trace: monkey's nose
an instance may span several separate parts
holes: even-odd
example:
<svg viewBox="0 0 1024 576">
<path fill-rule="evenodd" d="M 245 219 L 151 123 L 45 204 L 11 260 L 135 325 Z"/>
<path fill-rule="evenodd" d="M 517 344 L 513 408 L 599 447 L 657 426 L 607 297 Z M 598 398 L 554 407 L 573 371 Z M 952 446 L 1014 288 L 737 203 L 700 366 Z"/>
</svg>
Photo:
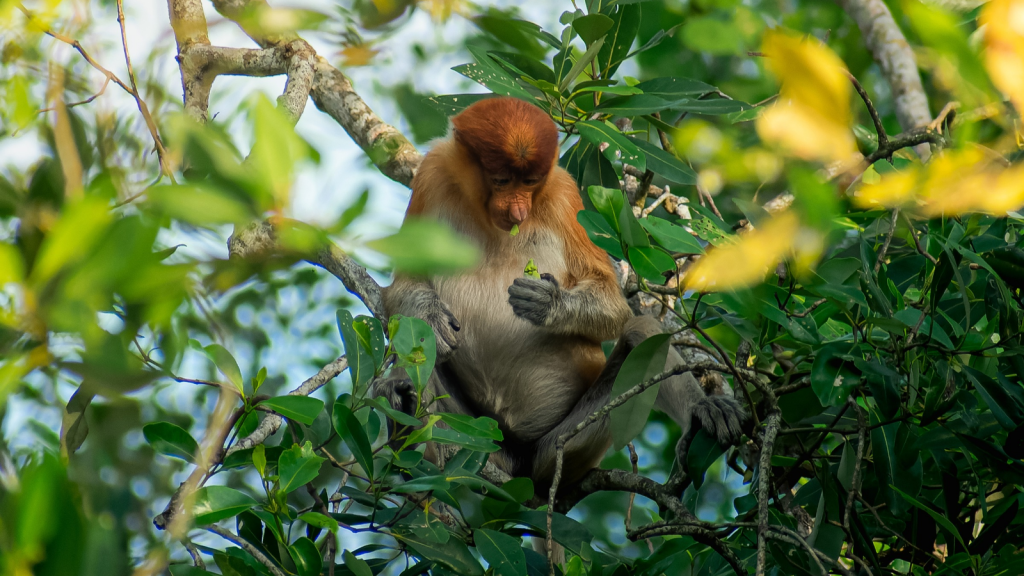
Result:
<svg viewBox="0 0 1024 576">
<path fill-rule="evenodd" d="M 528 208 L 520 204 L 511 204 L 509 214 L 512 223 L 517 225 L 523 223 L 527 219 L 528 213 Z"/>
</svg>

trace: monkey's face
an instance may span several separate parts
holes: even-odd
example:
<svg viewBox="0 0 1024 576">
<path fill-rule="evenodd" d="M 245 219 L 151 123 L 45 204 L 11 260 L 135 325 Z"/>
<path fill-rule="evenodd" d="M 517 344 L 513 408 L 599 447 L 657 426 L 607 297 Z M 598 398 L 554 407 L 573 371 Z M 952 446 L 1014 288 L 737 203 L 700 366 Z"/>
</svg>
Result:
<svg viewBox="0 0 1024 576">
<path fill-rule="evenodd" d="M 489 176 L 488 181 L 490 192 L 488 203 L 488 211 L 493 223 L 499 228 L 507 232 L 517 225 L 521 225 L 528 219 L 535 193 L 543 186 L 544 176 L 529 174 L 499 174 Z"/>
</svg>

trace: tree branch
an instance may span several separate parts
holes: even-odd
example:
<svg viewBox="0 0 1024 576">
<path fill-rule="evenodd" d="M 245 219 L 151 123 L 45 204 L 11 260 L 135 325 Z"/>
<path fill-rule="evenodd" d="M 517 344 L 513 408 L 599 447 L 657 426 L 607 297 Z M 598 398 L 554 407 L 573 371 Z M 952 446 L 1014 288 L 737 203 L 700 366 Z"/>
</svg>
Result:
<svg viewBox="0 0 1024 576">
<path fill-rule="evenodd" d="M 307 261 L 328 270 L 343 283 L 347 289 L 359 297 L 371 312 L 386 326 L 387 320 L 384 311 L 380 287 L 369 275 L 366 270 L 334 244 L 327 241 L 326 245 L 311 255 L 303 256 Z M 227 241 L 230 256 L 259 261 L 278 253 L 280 249 L 275 225 L 261 220 L 234 232 Z M 296 221 L 279 221 L 279 225 L 307 226 Z"/>
<path fill-rule="evenodd" d="M 403 134 L 379 118 L 354 90 L 348 78 L 325 59 L 317 56 L 313 65 L 313 75 L 310 95 L 318 109 L 328 114 L 343 127 L 348 134 L 364 151 L 385 176 L 409 187 L 422 156 Z M 236 22 L 256 43 L 266 49 L 299 39 L 297 35 L 272 36 L 246 25 L 242 16 L 270 8 L 265 0 L 213 0 L 214 8 L 227 18 Z"/>
<path fill-rule="evenodd" d="M 254 557 L 259 562 L 269 570 L 273 576 L 289 576 L 279 567 L 258 548 L 254 546 L 244 539 L 233 534 L 229 531 L 221 528 L 215 525 L 205 527 L 208 531 L 218 535 L 227 540 L 237 545 Z"/>
<path fill-rule="evenodd" d="M 904 132 L 929 124 L 931 118 L 927 97 L 921 81 L 913 51 L 883 0 L 838 0 L 844 11 L 855 21 L 861 32 L 866 46 L 872 54 L 891 88 L 897 117 Z M 916 148 L 923 162 L 931 155 L 927 146 Z M 915 144 L 921 144 L 929 140 L 923 140 Z"/>
<path fill-rule="evenodd" d="M 288 395 L 299 396 L 307 396 L 318 389 L 331 380 L 347 368 L 347 359 L 343 356 L 326 365 L 315 375 L 303 382 L 300 386 L 288 393 Z M 257 429 L 227 450 L 225 457 L 238 451 L 253 448 L 264 441 L 278 430 L 283 423 L 283 418 L 275 413 L 271 413 L 261 422 Z"/>
</svg>

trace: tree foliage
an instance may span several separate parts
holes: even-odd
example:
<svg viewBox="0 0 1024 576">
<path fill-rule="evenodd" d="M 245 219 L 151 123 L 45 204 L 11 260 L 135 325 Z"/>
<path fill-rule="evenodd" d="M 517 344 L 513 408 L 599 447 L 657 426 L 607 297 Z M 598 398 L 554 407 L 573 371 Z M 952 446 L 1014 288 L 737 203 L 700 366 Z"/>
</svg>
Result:
<svg viewBox="0 0 1024 576">
<path fill-rule="evenodd" d="M 151 82 L 123 45 L 126 75 L 109 71 L 74 37 L 105 24 L 75 22 L 68 6 L 0 4 L 3 41 L 1 147 L 12 150 L 34 135 L 39 155 L 7 165 L 0 175 L 2 323 L 0 327 L 0 567 L 14 574 L 441 574 L 492 575 L 829 574 L 995 575 L 1024 573 L 1021 483 L 1024 479 L 1024 215 L 1023 2 L 1006 0 L 953 10 L 909 0 L 888 5 L 916 52 L 934 122 L 900 127 L 897 99 L 854 22 L 833 3 L 711 0 L 573 2 L 549 31 L 511 11 L 440 1 L 358 2 L 329 12 L 213 4 L 261 44 L 234 70 L 234 52 L 212 47 L 208 70 L 254 75 L 289 74 L 289 87 L 277 105 L 257 94 L 237 117 L 201 122 L 185 66 L 206 32 L 176 25 L 187 102 Z M 467 93 L 427 95 L 404 83 L 385 89 L 417 143 L 444 134 L 447 118 L 482 98 L 511 95 L 548 111 L 563 135 L 561 165 L 576 178 L 585 207 L 576 217 L 594 243 L 621 265 L 624 288 L 638 312 L 660 314 L 673 333 L 639 345 L 623 366 L 608 408 L 614 446 L 601 467 L 576 484 L 536 495 L 530 479 L 504 477 L 486 462 L 503 437 L 491 418 L 429 413 L 424 388 L 436 361 L 434 334 L 419 318 L 382 317 L 377 284 L 349 254 L 380 253 L 364 260 L 380 272 L 453 273 L 471 266 L 480 255 L 464 238 L 436 223 L 413 220 L 392 236 L 365 243 L 355 230 L 372 194 L 361 194 L 329 227 L 287 220 L 298 176 L 317 165 L 321 153 L 293 128 L 308 95 L 335 117 L 313 80 L 331 65 L 308 57 L 295 31 L 332 32 L 345 64 L 378 66 L 376 52 L 424 9 L 440 23 L 457 13 L 476 27 L 457 47 Z M 752 422 L 741 446 L 722 446 L 700 431 L 683 462 L 673 462 L 676 426 L 652 410 L 669 344 L 705 383 L 728 384 L 747 406 Z M 372 163 L 393 178 L 415 167 L 403 137 L 352 134 Z M 370 395 L 374 379 L 405 370 L 419 392 L 415 418 Z M 530 546 L 530 538 L 560 543 L 568 559 L 555 567 Z M 138 109 L 114 112 L 98 106 L 106 89 L 126 92 Z M 458 448 L 441 468 L 422 456 L 424 441 Z M 130 32 L 120 1 L 95 8 L 120 14 L 122 40 Z M 151 61 L 173 59 L 172 50 L 157 50 Z"/>
</svg>

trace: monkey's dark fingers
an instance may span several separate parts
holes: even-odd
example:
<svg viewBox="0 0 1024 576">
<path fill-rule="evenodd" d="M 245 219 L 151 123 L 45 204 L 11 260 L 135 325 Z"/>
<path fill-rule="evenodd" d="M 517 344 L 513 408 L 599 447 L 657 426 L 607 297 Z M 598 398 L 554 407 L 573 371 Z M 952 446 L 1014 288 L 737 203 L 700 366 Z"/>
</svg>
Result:
<svg viewBox="0 0 1024 576">
<path fill-rule="evenodd" d="M 558 281 L 552 274 L 548 273 L 541 273 L 541 279 L 548 282 L 552 284 L 556 287 L 559 287 Z"/>
<path fill-rule="evenodd" d="M 508 289 L 509 297 L 514 297 L 544 301 L 549 301 L 553 299 L 554 294 L 558 289 L 557 287 L 548 282 L 531 278 L 517 278 Z"/>
<path fill-rule="evenodd" d="M 720 444 L 727 445 L 735 444 L 742 435 L 742 420 L 744 416 L 742 406 L 732 397 L 720 395 L 713 395 L 702 400 L 694 410 L 702 426 L 717 439 Z"/>
<path fill-rule="evenodd" d="M 450 310 L 447 305 L 442 302 L 438 301 L 438 305 L 441 310 L 446 318 L 447 323 L 453 330 L 458 331 L 461 329 L 461 325 L 458 320 L 455 316 Z"/>
</svg>

